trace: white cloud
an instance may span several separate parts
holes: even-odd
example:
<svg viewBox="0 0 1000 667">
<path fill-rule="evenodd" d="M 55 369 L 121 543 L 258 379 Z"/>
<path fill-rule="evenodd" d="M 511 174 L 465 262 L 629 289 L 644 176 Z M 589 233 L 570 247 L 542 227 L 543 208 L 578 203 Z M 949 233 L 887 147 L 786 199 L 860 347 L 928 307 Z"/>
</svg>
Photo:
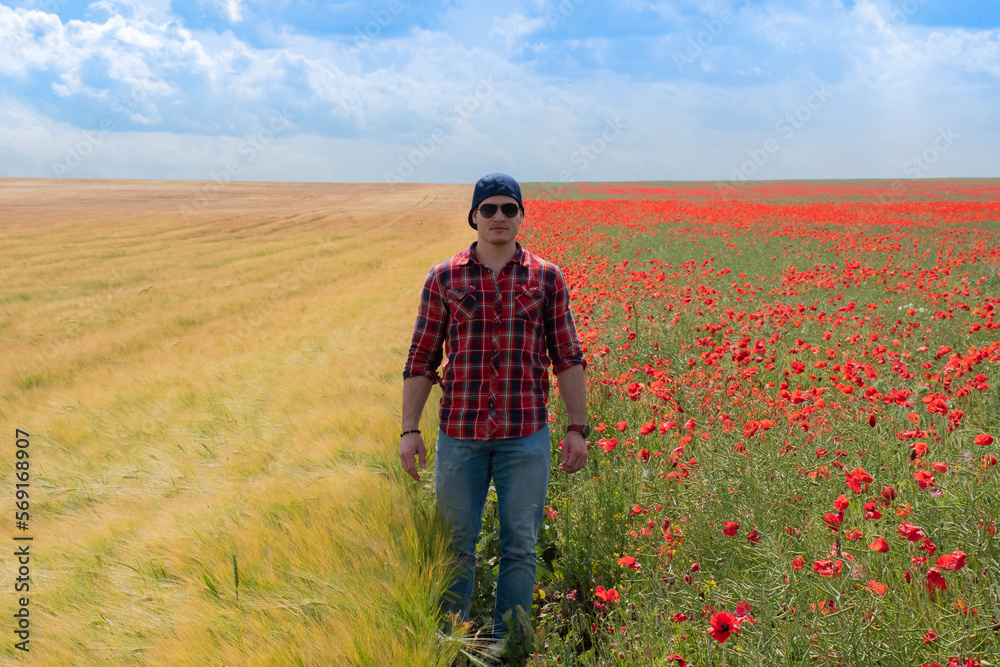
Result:
<svg viewBox="0 0 1000 667">
<path fill-rule="evenodd" d="M 0 74 L 11 76 L 23 77 L 31 70 L 47 67 L 50 63 L 58 61 L 60 55 L 59 50 L 62 44 L 64 28 L 56 15 L 38 11 L 15 10 L 0 4 L 0 44 L 3 44 L 3 57 L 0 57 Z"/>
<path fill-rule="evenodd" d="M 916 27 L 888 19 L 884 5 L 861 1 L 849 12 L 819 1 L 806 10 L 748 9 L 704 47 L 694 66 L 678 70 L 670 55 L 705 26 L 702 18 L 687 19 L 694 30 L 663 35 L 636 72 L 621 64 L 632 46 L 613 36 L 585 32 L 571 40 L 552 38 L 546 13 L 559 4 L 517 3 L 500 16 L 484 18 L 484 4 L 460 4 L 445 14 L 446 29 L 415 29 L 358 43 L 274 30 L 267 47 L 256 46 L 230 32 L 189 31 L 162 7 L 127 6 L 123 0 L 101 0 L 90 7 L 109 13 L 102 20 L 64 22 L 52 14 L 0 6 L 0 78 L 58 93 L 43 100 L 8 96 L 0 100 L 0 166 L 5 175 L 53 175 L 53 165 L 74 161 L 73 152 L 89 151 L 70 176 L 211 178 L 236 160 L 238 179 L 380 181 L 391 175 L 414 181 L 467 181 L 483 170 L 506 169 L 528 180 L 726 179 L 771 137 L 782 147 L 754 171 L 753 178 L 900 177 L 901 165 L 948 126 L 961 137 L 925 176 L 998 175 L 994 156 L 1000 142 L 994 119 L 1000 115 L 1000 31 Z M 283 109 L 294 118 L 248 161 L 238 149 Z M 227 0 L 208 0 L 225 10 L 231 22 L 249 21 L 247 7 Z M 602 68 L 586 72 L 576 62 L 572 84 L 561 73 L 575 55 Z M 833 93 L 818 106 L 809 102 L 814 87 L 826 84 Z M 778 123 L 797 113 L 804 118 L 789 137 Z M 702 8 L 708 17 L 730 5 L 720 0 Z M 584 6 L 577 1 L 567 20 L 576 20 Z M 112 128 L 95 140 L 103 122 Z M 88 113 L 72 113 L 84 102 Z"/>
<path fill-rule="evenodd" d="M 220 3 L 222 9 L 225 15 L 231 23 L 237 23 L 241 21 L 242 17 L 242 4 L 241 0 L 210 0 L 213 2 Z"/>
<path fill-rule="evenodd" d="M 513 13 L 503 17 L 495 17 L 489 33 L 489 40 L 503 40 L 508 51 L 525 37 L 545 27 L 547 21 L 543 16 L 530 19 L 519 13 Z"/>
</svg>

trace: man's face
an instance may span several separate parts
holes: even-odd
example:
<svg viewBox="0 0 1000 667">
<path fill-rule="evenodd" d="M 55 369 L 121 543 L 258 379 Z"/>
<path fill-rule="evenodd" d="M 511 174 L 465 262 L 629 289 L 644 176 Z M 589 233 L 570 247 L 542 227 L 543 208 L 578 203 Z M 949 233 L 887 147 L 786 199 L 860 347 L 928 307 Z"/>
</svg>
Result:
<svg viewBox="0 0 1000 667">
<path fill-rule="evenodd" d="M 512 219 L 505 216 L 501 207 L 505 204 L 513 204 L 517 207 L 517 200 L 512 197 L 504 195 L 495 195 L 482 200 L 473 215 L 473 220 L 477 227 L 479 242 L 497 245 L 506 245 L 514 241 L 519 231 L 520 226 L 523 221 L 523 215 L 520 209 Z M 492 204 L 497 206 L 497 210 L 492 217 L 486 218 L 481 212 L 481 207 L 486 204 Z"/>
</svg>

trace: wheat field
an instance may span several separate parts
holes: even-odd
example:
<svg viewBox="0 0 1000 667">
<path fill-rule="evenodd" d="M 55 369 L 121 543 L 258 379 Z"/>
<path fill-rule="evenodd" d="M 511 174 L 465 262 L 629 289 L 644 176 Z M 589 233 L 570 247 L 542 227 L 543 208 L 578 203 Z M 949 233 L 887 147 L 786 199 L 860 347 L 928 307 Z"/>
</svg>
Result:
<svg viewBox="0 0 1000 667">
<path fill-rule="evenodd" d="M 359 185 L 0 179 L 0 349 L 3 359 L 0 412 L 7 456 L 2 494 L 7 500 L 7 535 L 30 536 L 30 592 L 14 592 L 18 564 L 13 539 L 1 554 L 5 611 L 12 612 L 29 595 L 30 653 L 15 648 L 14 621 L 6 615 L 0 659 L 8 664 L 433 665 L 442 662 L 433 609 L 443 576 L 441 531 L 428 512 L 427 491 L 400 476 L 397 451 L 402 370 L 422 280 L 428 267 L 467 245 L 473 236 L 464 219 L 471 187 L 442 185 Z M 14 528 L 16 429 L 28 434 L 30 518 L 25 531 Z M 436 396 L 432 396 L 422 427 L 434 430 Z"/>
</svg>

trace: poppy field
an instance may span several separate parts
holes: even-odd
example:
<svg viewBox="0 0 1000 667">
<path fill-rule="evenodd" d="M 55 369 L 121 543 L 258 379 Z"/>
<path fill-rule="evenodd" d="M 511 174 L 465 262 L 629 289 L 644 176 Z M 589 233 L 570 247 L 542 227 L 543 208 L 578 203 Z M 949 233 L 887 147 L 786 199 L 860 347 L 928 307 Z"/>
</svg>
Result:
<svg viewBox="0 0 1000 667">
<path fill-rule="evenodd" d="M 826 186 L 758 185 L 725 198 L 709 188 L 593 188 L 574 197 L 533 199 L 528 205 L 523 245 L 564 268 L 588 365 L 591 459 L 575 477 L 554 473 L 540 540 L 532 665 L 987 665 L 1000 663 L 1000 364 L 1000 191 L 995 183 L 939 182 L 883 197 L 875 185 Z M 496 534 L 484 535 L 476 601 L 485 610 L 496 553 Z M 565 431 L 561 402 L 551 401 L 554 435 Z"/>
</svg>

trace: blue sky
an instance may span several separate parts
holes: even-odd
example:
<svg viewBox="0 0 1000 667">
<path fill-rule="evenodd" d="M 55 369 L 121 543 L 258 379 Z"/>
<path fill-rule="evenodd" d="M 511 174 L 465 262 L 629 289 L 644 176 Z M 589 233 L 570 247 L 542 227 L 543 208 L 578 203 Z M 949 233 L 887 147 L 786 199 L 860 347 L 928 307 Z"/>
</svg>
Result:
<svg viewBox="0 0 1000 667">
<path fill-rule="evenodd" d="M 472 182 L 485 172 L 504 170 L 525 181 L 704 180 L 1000 177 L 1000 9 L 993 0 L 762 1 L 545 0 L 418 2 L 395 0 L 326 3 L 262 0 L 4 0 L 0 5 L 0 176 L 367 182 Z"/>
</svg>

